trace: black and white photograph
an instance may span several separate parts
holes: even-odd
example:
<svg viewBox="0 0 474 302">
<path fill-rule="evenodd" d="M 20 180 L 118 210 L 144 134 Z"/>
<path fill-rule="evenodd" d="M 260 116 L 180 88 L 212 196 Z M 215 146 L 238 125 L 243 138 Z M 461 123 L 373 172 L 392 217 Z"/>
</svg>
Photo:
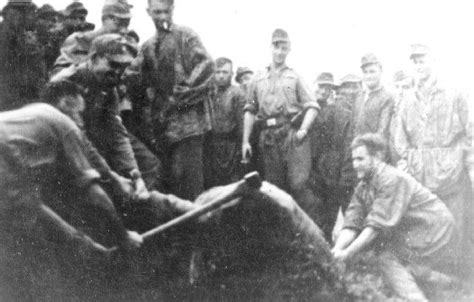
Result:
<svg viewBox="0 0 474 302">
<path fill-rule="evenodd" d="M 269 0 L 0 0 L 0 302 L 165 301 L 278 301 L 365 302 L 400 301 L 465 302 L 474 300 L 474 101 L 474 40 L 469 37 L 474 25 L 471 1 Z"/>
</svg>

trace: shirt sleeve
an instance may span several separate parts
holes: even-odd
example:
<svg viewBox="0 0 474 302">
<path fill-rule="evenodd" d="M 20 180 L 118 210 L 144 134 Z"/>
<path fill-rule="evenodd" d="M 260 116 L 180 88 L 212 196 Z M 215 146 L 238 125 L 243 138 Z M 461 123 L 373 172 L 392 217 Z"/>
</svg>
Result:
<svg viewBox="0 0 474 302">
<path fill-rule="evenodd" d="M 398 225 L 405 214 L 413 191 L 409 186 L 407 182 L 400 178 L 394 176 L 392 177 L 383 176 L 378 179 L 379 181 L 376 189 L 373 203 L 370 209 L 365 222 L 365 226 L 371 226 L 382 231 L 383 234 L 392 231 L 390 230 Z"/>
<path fill-rule="evenodd" d="M 214 68 L 214 64 L 212 59 L 203 45 L 198 35 L 192 32 L 187 38 L 185 42 L 186 48 L 188 51 L 188 56 L 193 67 L 192 71 L 188 78 L 185 80 L 188 87 L 196 87 L 205 83 L 209 81 L 213 74 Z"/>
<path fill-rule="evenodd" d="M 108 114 L 103 118 L 107 119 L 107 126 L 108 128 L 106 132 L 108 144 L 106 153 L 107 153 L 106 158 L 112 169 L 122 175 L 127 176 L 134 170 L 139 171 L 137 162 L 135 158 L 134 153 L 128 133 L 118 116 L 112 114 Z"/>
<path fill-rule="evenodd" d="M 257 81 L 253 80 L 250 85 L 249 88 L 246 99 L 246 102 L 243 108 L 244 112 L 249 112 L 255 115 L 257 114 L 259 109 L 257 91 Z"/>
<path fill-rule="evenodd" d="M 234 111 L 236 120 L 237 126 L 238 124 L 239 133 L 242 133 L 243 129 L 243 120 L 244 108 L 247 102 L 247 98 L 245 92 L 238 88 L 238 92 L 236 93 L 234 103 L 233 101 Z"/>
<path fill-rule="evenodd" d="M 316 100 L 313 97 L 309 89 L 299 76 L 298 75 L 296 82 L 296 92 L 298 100 L 303 104 L 304 109 L 313 108 L 319 111 L 320 107 Z"/>
<path fill-rule="evenodd" d="M 344 215 L 344 224 L 343 228 L 347 228 L 356 230 L 361 231 L 364 226 L 365 213 L 363 195 L 364 187 L 360 182 L 355 190 L 348 207 Z"/>
<path fill-rule="evenodd" d="M 394 107 L 394 100 L 392 95 L 388 95 L 383 108 L 382 109 L 380 113 L 378 132 L 381 135 L 389 141 L 391 120 L 392 118 Z"/>
<path fill-rule="evenodd" d="M 69 174 L 73 177 L 72 182 L 76 185 L 81 188 L 87 187 L 92 182 L 100 178 L 100 173 L 93 169 L 88 160 L 85 153 L 85 147 L 81 132 L 72 121 L 69 120 L 66 116 L 62 116 L 60 120 L 59 131 L 61 134 L 59 137 L 62 148 L 65 161 L 65 165 L 64 166 Z"/>
<path fill-rule="evenodd" d="M 102 177 L 106 177 L 110 174 L 111 170 L 110 166 L 109 166 L 104 158 L 100 155 L 98 151 L 93 145 L 84 133 L 82 135 L 86 155 L 93 168 L 97 170 L 100 174 Z"/>
</svg>

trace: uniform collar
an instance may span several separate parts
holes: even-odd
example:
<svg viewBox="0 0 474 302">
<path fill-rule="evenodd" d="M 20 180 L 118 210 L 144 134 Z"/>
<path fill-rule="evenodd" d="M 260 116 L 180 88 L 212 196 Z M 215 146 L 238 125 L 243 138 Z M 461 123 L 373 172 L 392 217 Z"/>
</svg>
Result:
<svg viewBox="0 0 474 302">
<path fill-rule="evenodd" d="M 278 75 L 280 75 L 284 73 L 285 71 L 290 69 L 286 64 L 286 62 L 278 71 Z M 272 74 L 272 70 L 271 65 L 268 65 L 266 68 L 266 75 L 268 78 Z"/>
<path fill-rule="evenodd" d="M 371 95 L 379 92 L 383 90 L 384 88 L 383 84 L 382 86 L 381 84 L 380 86 L 373 90 L 367 89 L 365 90 L 365 94 L 367 95 Z"/>
</svg>

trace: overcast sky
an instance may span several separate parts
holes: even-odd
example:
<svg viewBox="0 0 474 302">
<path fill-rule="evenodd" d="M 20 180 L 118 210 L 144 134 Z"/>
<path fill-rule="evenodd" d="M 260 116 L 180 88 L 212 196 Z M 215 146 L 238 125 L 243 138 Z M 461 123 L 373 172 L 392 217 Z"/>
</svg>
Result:
<svg viewBox="0 0 474 302">
<path fill-rule="evenodd" d="M 437 57 L 439 68 L 445 77 L 464 89 L 472 90 L 472 76 L 468 71 L 474 70 L 473 58 L 474 50 L 472 34 L 470 30 L 474 29 L 473 11 L 471 1 L 397 0 L 398 1 L 352 0 L 311 1 L 307 0 L 175 0 L 175 22 L 192 27 L 201 37 L 204 44 L 213 57 L 226 56 L 232 59 L 236 66 L 246 65 L 254 69 L 262 69 L 271 61 L 270 40 L 272 31 L 279 26 L 289 32 L 292 43 L 292 50 L 287 63 L 303 76 L 308 84 L 312 83 L 320 71 L 331 71 L 338 79 L 349 72 L 359 73 L 360 58 L 364 53 L 373 52 L 379 57 L 384 66 L 386 83 L 390 82 L 394 71 L 410 67 L 408 57 L 410 44 L 420 42 L 430 45 Z M 147 0 L 128 1 L 135 6 L 132 10 L 133 16 L 130 28 L 135 29 L 143 41 L 151 36 L 155 30 L 146 10 Z M 84 0 L 83 2 L 89 10 L 88 20 L 100 27 L 100 16 L 103 0 Z M 57 9 L 63 9 L 69 2 L 57 0 L 35 0 L 36 4 L 50 3 Z M 0 0 L 2 7 L 7 0 Z"/>
</svg>

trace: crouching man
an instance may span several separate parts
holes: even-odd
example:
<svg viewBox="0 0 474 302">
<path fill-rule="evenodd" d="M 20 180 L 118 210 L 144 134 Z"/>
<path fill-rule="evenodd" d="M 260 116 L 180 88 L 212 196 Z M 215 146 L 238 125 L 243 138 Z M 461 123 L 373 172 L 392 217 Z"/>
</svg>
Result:
<svg viewBox="0 0 474 302">
<path fill-rule="evenodd" d="M 142 238 L 137 233 L 126 230 L 112 203 L 98 183 L 100 176 L 98 172 L 91 167 L 84 153 L 84 143 L 79 129 L 72 120 L 48 104 L 32 104 L 17 110 L 0 113 L 0 252 L 0 281 L 2 285 L 0 300 L 17 300 L 30 299 L 25 295 L 37 282 L 32 282 L 30 273 L 38 273 L 35 268 L 41 269 L 39 258 L 45 253 L 51 253 L 47 242 L 59 243 L 63 247 L 73 247 L 71 252 L 75 255 L 89 250 L 89 255 L 106 255 L 108 250 L 70 225 L 47 205 L 47 199 L 44 192 L 50 190 L 62 191 L 66 189 L 74 192 L 80 199 L 82 204 L 94 210 L 95 215 L 101 218 L 107 228 L 107 232 L 113 240 L 113 244 L 129 250 L 141 246 Z M 67 204 L 69 200 L 63 199 L 63 205 Z M 64 196 L 58 192 L 57 196 Z M 23 295 L 20 299 L 17 294 Z"/>
<path fill-rule="evenodd" d="M 359 182 L 346 212 L 344 227 L 332 251 L 335 258 L 344 261 L 349 260 L 366 248 L 373 248 L 379 257 L 382 271 L 387 282 L 396 295 L 409 301 L 427 301 L 425 295 L 419 288 L 415 280 L 428 281 L 437 277 L 449 277 L 439 272 L 454 268 L 457 230 L 455 228 L 453 216 L 441 200 L 409 175 L 383 162 L 387 149 L 387 144 L 379 134 L 364 134 L 355 138 L 351 146 L 353 163 Z"/>
</svg>

